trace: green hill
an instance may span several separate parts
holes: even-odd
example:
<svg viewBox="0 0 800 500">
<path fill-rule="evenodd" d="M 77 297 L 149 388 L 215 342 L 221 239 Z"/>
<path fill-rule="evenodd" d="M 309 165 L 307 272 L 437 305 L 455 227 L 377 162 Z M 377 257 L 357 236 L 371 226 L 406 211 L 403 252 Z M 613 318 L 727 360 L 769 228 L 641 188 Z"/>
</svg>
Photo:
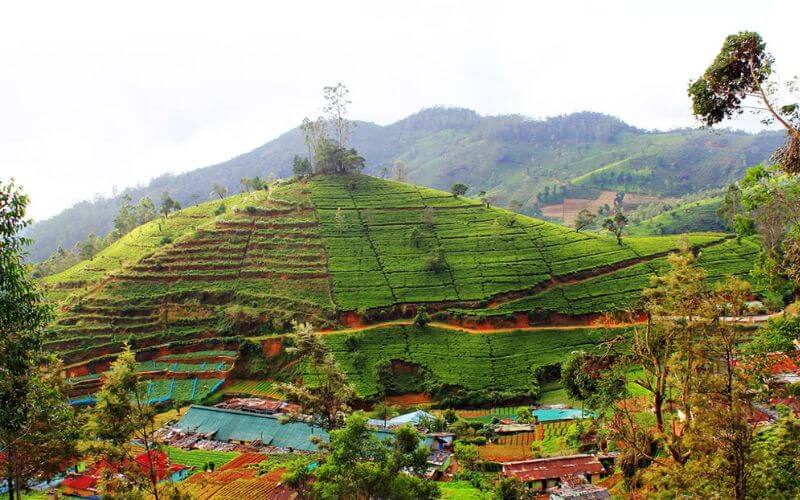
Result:
<svg viewBox="0 0 800 500">
<path fill-rule="evenodd" d="M 638 236 L 643 235 L 676 234 L 699 231 L 724 231 L 728 229 L 726 223 L 721 216 L 717 214 L 722 202 L 722 197 L 712 197 L 706 199 L 682 204 L 665 212 L 631 225 L 628 229 L 629 234 Z"/>
<path fill-rule="evenodd" d="M 60 352 L 68 364 L 86 366 L 72 375 L 95 374 L 127 341 L 142 353 L 158 351 L 146 360 L 170 362 L 169 354 L 185 353 L 197 363 L 215 360 L 240 336 L 261 336 L 288 331 L 294 319 L 330 329 L 360 323 L 409 318 L 424 304 L 439 321 L 480 327 L 572 324 L 586 324 L 597 315 L 636 309 L 636 301 L 652 275 L 666 268 L 666 255 L 679 246 L 679 236 L 624 238 L 621 247 L 612 237 L 583 233 L 433 189 L 361 175 L 312 177 L 308 182 L 281 182 L 271 190 L 237 195 L 225 200 L 223 212 L 218 201 L 195 206 L 137 228 L 92 259 L 44 280 L 51 298 L 60 302 L 58 317 L 48 332 L 47 348 Z M 747 278 L 758 245 L 745 239 L 740 244 L 720 233 L 697 233 L 684 236 L 700 255 L 699 261 L 715 279 L 732 273 Z M 408 354 L 400 359 L 416 363 L 440 354 L 418 349 L 409 344 L 418 332 L 391 328 L 362 334 L 378 351 L 365 351 L 366 357 L 385 357 L 393 344 L 379 340 L 384 334 L 401 343 L 395 348 Z M 501 337 L 489 339 L 467 335 L 478 349 L 468 356 L 490 360 L 499 372 L 511 375 L 516 369 L 511 358 L 499 358 Z M 185 391 L 184 398 L 196 393 L 199 382 L 182 382 L 178 363 L 160 376 L 161 392 Z M 572 347 L 591 341 L 592 335 L 578 331 L 558 337 Z M 365 396 L 375 393 L 367 375 L 354 375 Z M 197 380 L 219 378 L 221 368 L 207 365 Z M 445 368 L 424 363 L 446 384 Z M 523 338 L 541 349 L 545 337 Z M 475 383 L 471 390 L 492 391 L 498 389 Z M 543 359 L 526 361 L 528 368 L 546 363 Z M 352 362 L 343 352 L 338 354 L 345 364 Z M 330 335 L 333 345 L 344 336 Z"/>
<path fill-rule="evenodd" d="M 353 145 L 366 159 L 366 173 L 380 176 L 384 168 L 391 171 L 394 160 L 402 160 L 407 165 L 407 181 L 448 191 L 453 182 L 464 182 L 474 189 L 490 192 L 501 207 L 513 200 L 523 203 L 523 212 L 535 213 L 538 195 L 547 189 L 552 195 L 540 204 L 559 203 L 562 197 L 595 198 L 603 189 L 672 197 L 725 185 L 740 179 L 747 167 L 766 160 L 783 141 L 782 134 L 777 132 L 754 134 L 722 130 L 677 130 L 665 132 L 640 130 L 608 115 L 585 112 L 537 120 L 518 115 L 482 116 L 468 109 L 430 108 L 385 126 L 359 121 L 353 135 Z M 129 194 L 135 202 L 146 195 L 156 202 L 165 190 L 185 207 L 207 199 L 213 183 L 221 183 L 232 192 L 240 191 L 240 178 L 274 174 L 279 177 L 291 175 L 292 155 L 306 152 L 300 130 L 294 129 L 249 152 L 222 163 L 176 175 L 164 175 L 154 179 L 146 186 L 127 189 L 117 197 L 82 202 L 49 219 L 39 222 L 27 232 L 34 241 L 29 257 L 35 261 L 43 260 L 60 246 L 68 249 L 91 233 L 103 235 L 110 231 L 124 194 Z"/>
</svg>

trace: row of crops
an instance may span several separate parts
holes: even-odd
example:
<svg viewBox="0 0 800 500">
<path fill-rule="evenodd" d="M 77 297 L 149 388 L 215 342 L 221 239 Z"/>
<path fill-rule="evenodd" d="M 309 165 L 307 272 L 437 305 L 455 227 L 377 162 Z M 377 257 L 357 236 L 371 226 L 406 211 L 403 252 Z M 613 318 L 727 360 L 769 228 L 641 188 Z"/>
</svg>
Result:
<svg viewBox="0 0 800 500">
<path fill-rule="evenodd" d="M 225 379 L 203 379 L 196 378 L 192 379 L 154 379 L 142 383 L 146 385 L 145 395 L 151 403 L 157 403 L 171 400 L 178 403 L 201 401 L 214 392 L 222 385 Z"/>
<path fill-rule="evenodd" d="M 278 387 L 276 382 L 268 380 L 235 380 L 229 384 L 224 388 L 224 392 L 230 394 L 245 394 L 262 397 L 277 399 L 282 399 L 284 396 L 282 392 Z"/>
<path fill-rule="evenodd" d="M 529 390 L 534 379 L 533 372 L 537 367 L 559 363 L 576 349 L 591 349 L 605 340 L 624 332 L 620 329 L 585 329 L 522 331 L 474 334 L 432 327 L 420 328 L 412 325 L 379 327 L 349 334 L 329 334 L 324 336 L 324 340 L 336 357 L 340 365 L 355 385 L 359 394 L 368 399 L 380 392 L 378 368 L 384 360 L 398 360 L 418 365 L 428 370 L 439 382 L 471 390 L 498 390 L 523 392 Z M 348 337 L 356 338 L 355 349 L 352 341 L 345 343 Z"/>
<path fill-rule="evenodd" d="M 564 227 L 485 206 L 473 200 L 430 189 L 363 176 L 314 177 L 309 185 L 327 250 L 337 303 L 344 310 L 386 307 L 396 303 L 474 301 L 517 290 L 532 290 L 555 277 L 575 275 L 646 258 L 676 249 L 680 240 L 677 236 L 628 238 L 621 247 L 613 239 L 595 234 L 579 233 Z M 706 245 L 723 240 L 721 234 L 695 234 L 686 236 L 692 245 Z"/>
<path fill-rule="evenodd" d="M 97 256 L 98 273 L 114 272 L 114 279 L 104 283 L 88 297 L 79 298 L 51 327 L 47 348 L 59 352 L 70 363 L 119 351 L 126 342 L 138 349 L 176 341 L 241 333 L 237 321 L 269 330 L 286 328 L 292 319 L 312 320 L 319 324 L 329 321 L 334 312 L 324 246 L 321 241 L 313 210 L 301 207 L 301 200 L 273 202 L 265 190 L 230 197 L 210 207 L 206 204 L 188 209 L 138 228 Z M 209 359 L 205 367 L 179 365 L 172 371 L 203 371 L 223 369 L 228 365 L 214 367 Z M 75 268 L 51 280 L 55 286 L 63 279 L 78 279 L 79 269 Z M 87 283 L 98 277 L 90 273 L 79 279 Z M 157 364 L 151 368 L 170 370 L 169 366 Z M 162 361 L 182 361 L 179 355 Z M 241 308 L 229 313 L 232 304 Z M 156 231 L 164 231 L 159 240 Z M 112 259 L 116 264 L 102 264 Z M 136 247 L 141 238 L 142 248 Z"/>
<path fill-rule="evenodd" d="M 634 309 L 640 299 L 641 291 L 651 285 L 653 275 L 662 274 L 670 268 L 666 257 L 663 257 L 634 265 L 612 272 L 573 283 L 553 287 L 535 295 L 503 303 L 496 307 L 475 310 L 453 309 L 458 313 L 481 317 L 499 316 L 519 312 L 556 312 L 566 314 L 585 314 L 594 312 L 628 310 Z M 706 270 L 710 282 L 720 281 L 731 275 L 747 280 L 752 280 L 750 273 L 754 261 L 760 250 L 759 244 L 747 239 L 740 240 L 730 239 L 701 249 L 696 263 Z"/>
</svg>

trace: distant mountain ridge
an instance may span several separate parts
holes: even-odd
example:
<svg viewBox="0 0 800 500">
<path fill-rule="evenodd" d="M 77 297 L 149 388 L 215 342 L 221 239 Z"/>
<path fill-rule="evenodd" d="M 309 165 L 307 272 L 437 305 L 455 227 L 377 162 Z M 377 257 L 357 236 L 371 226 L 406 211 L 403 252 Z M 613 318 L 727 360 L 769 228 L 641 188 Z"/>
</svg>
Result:
<svg viewBox="0 0 800 500">
<path fill-rule="evenodd" d="M 748 166 L 766 160 L 783 139 L 782 133 L 766 132 L 755 134 L 727 131 L 683 130 L 664 132 L 650 132 L 630 126 L 617 118 L 599 113 L 584 112 L 536 120 L 519 115 L 481 116 L 468 108 L 427 108 L 387 126 L 358 121 L 351 143 L 368 160 L 365 173 L 379 175 L 397 159 L 406 162 L 408 181 L 443 189 L 458 181 L 492 193 L 500 205 L 516 199 L 530 212 L 536 203 L 536 194 L 551 186 L 572 186 L 584 188 L 624 189 L 654 194 L 677 195 L 727 184 L 739 178 Z M 272 173 L 279 177 L 290 175 L 292 156 L 305 153 L 302 135 L 297 127 L 253 150 L 224 162 L 175 175 L 167 174 L 155 178 L 146 186 L 124 190 L 136 201 L 146 195 L 157 203 L 164 190 L 186 207 L 207 199 L 213 183 L 220 182 L 232 192 L 240 191 L 240 178 Z M 93 232 L 101 236 L 110 230 L 122 199 L 117 197 L 81 202 L 53 217 L 35 224 L 26 234 L 35 241 L 29 256 L 33 262 L 45 258 L 59 246 L 69 248 Z"/>
</svg>

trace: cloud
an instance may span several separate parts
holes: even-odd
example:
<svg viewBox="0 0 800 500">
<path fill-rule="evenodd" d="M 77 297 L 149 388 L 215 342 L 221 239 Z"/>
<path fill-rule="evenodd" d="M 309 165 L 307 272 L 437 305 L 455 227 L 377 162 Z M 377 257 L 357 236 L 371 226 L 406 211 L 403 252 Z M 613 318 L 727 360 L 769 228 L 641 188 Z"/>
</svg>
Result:
<svg viewBox="0 0 800 500">
<path fill-rule="evenodd" d="M 178 172 L 222 161 L 264 143 L 318 111 L 322 86 L 342 81 L 351 88 L 353 117 L 388 124 L 424 107 L 441 104 L 470 107 L 483 114 L 519 113 L 541 117 L 586 109 L 613 114 L 640 128 L 667 128 L 693 125 L 685 90 L 688 80 L 701 72 L 718 50 L 726 34 L 743 29 L 760 30 L 781 67 L 800 72 L 800 55 L 794 48 L 794 22 L 800 9 L 792 3 L 766 2 L 754 10 L 746 2 L 557 2 L 410 1 L 404 2 L 129 2 L 16 2 L 6 6 L 0 24 L 0 177 L 16 176 L 32 196 L 32 216 L 42 219 L 92 195 L 139 183 L 166 172 Z M 752 130 L 761 129 L 757 121 L 745 118 L 731 125 Z"/>
</svg>

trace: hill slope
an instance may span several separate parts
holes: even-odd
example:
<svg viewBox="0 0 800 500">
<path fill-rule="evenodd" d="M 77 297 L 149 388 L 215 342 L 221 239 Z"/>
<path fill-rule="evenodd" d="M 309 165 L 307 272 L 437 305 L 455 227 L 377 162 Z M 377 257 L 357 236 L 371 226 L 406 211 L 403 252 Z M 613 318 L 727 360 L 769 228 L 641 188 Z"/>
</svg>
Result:
<svg viewBox="0 0 800 500">
<path fill-rule="evenodd" d="M 726 131 L 685 130 L 668 132 L 647 132 L 630 126 L 613 117 L 596 113 L 580 113 L 543 120 L 532 120 L 517 115 L 485 117 L 464 109 L 432 108 L 386 126 L 359 121 L 353 136 L 353 145 L 367 160 L 367 173 L 378 174 L 399 158 L 407 163 L 409 181 L 446 190 L 455 180 L 491 192 L 502 206 L 513 198 L 523 203 L 529 212 L 545 187 L 563 186 L 551 202 L 558 202 L 563 195 L 595 197 L 602 190 L 622 190 L 668 196 L 723 186 L 740 178 L 746 167 L 765 160 L 782 141 L 782 135 L 776 132 L 753 135 Z M 152 180 L 148 186 L 126 190 L 135 201 L 147 195 L 156 203 L 165 190 L 184 206 L 206 199 L 213 183 L 220 182 L 232 192 L 240 190 L 239 180 L 243 177 L 264 176 L 271 172 L 280 177 L 290 174 L 292 157 L 305 151 L 299 130 L 292 130 L 252 151 L 222 163 L 177 175 L 165 175 Z M 34 260 L 44 259 L 60 245 L 68 249 L 91 232 L 101 235 L 109 231 L 120 204 L 120 197 L 80 203 L 52 218 L 37 223 L 27 234 L 36 242 L 29 256 Z"/>
<path fill-rule="evenodd" d="M 582 233 L 428 188 L 361 175 L 313 177 L 308 183 L 283 182 L 271 190 L 239 195 L 225 200 L 225 212 L 219 213 L 218 202 L 206 203 L 139 227 L 91 260 L 45 280 L 52 298 L 62 301 L 58 319 L 51 329 L 46 347 L 60 351 L 68 363 L 100 358 L 119 351 L 127 340 L 138 350 L 166 344 L 201 346 L 233 337 L 287 331 L 292 320 L 310 321 L 322 327 L 412 316 L 421 304 L 438 313 L 440 319 L 460 323 L 513 321 L 515 325 L 550 324 L 569 318 L 580 323 L 597 314 L 632 309 L 651 275 L 665 268 L 665 255 L 679 246 L 678 236 L 625 238 L 620 246 L 610 237 Z M 700 251 L 700 261 L 713 277 L 748 274 L 757 245 L 746 240 L 738 243 L 722 234 L 700 233 L 685 237 Z"/>
</svg>

